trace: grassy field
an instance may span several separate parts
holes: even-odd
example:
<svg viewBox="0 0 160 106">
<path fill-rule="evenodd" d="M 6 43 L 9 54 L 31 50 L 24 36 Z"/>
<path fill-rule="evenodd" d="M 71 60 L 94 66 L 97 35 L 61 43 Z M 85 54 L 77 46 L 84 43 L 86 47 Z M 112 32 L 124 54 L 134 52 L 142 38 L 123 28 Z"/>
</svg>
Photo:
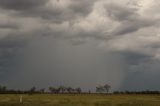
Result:
<svg viewBox="0 0 160 106">
<path fill-rule="evenodd" d="M 58 95 L 45 94 L 41 95 L 23 95 L 23 103 L 19 103 L 19 101 L 20 95 L 0 95 L 0 106 L 160 106 L 160 95 L 96 95 L 90 94 L 92 95 L 87 94 L 75 95 Z"/>
</svg>

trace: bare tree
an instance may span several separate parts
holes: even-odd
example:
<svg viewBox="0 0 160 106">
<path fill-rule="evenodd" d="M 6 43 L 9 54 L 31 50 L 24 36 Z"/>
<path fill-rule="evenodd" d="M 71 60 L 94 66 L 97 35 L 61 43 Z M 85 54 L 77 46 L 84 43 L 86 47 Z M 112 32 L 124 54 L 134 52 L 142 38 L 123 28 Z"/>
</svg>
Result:
<svg viewBox="0 0 160 106">
<path fill-rule="evenodd" d="M 104 87 L 105 91 L 108 93 L 111 88 L 111 86 L 107 84 L 105 84 Z"/>
<path fill-rule="evenodd" d="M 41 88 L 43 89 L 40 89 L 40 93 L 45 93 L 45 88 Z"/>
<path fill-rule="evenodd" d="M 106 84 L 102 86 L 102 85 L 97 86 L 96 88 L 96 92 L 101 93 L 106 93 L 104 92 L 108 93 L 111 87 L 110 85 Z"/>
<path fill-rule="evenodd" d="M 57 93 L 57 89 L 54 87 L 49 87 L 49 91 L 52 93 Z"/>
<path fill-rule="evenodd" d="M 96 87 L 96 92 L 99 93 L 103 93 L 104 91 L 104 86 L 100 85 Z"/>
<path fill-rule="evenodd" d="M 74 90 L 78 93 L 81 93 L 82 91 L 80 87 L 79 87 Z"/>
<path fill-rule="evenodd" d="M 36 92 L 36 87 L 32 87 L 29 91 L 29 94 L 32 94 Z"/>
<path fill-rule="evenodd" d="M 0 93 L 5 93 L 7 91 L 7 87 L 3 86 L 0 86 Z"/>
<path fill-rule="evenodd" d="M 61 93 L 64 93 L 66 91 L 66 87 L 64 86 L 60 86 L 59 89 Z"/>
<path fill-rule="evenodd" d="M 66 89 L 68 93 L 72 93 L 73 89 L 72 87 L 67 87 Z"/>
</svg>

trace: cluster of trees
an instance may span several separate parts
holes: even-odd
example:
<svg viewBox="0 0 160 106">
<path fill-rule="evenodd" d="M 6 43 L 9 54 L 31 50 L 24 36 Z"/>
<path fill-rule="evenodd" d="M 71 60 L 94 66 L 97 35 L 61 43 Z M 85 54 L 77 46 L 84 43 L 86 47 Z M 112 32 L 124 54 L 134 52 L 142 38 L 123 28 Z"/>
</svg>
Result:
<svg viewBox="0 0 160 106">
<path fill-rule="evenodd" d="M 108 93 L 111 88 L 111 86 L 107 84 L 103 85 L 100 85 L 96 87 L 96 92 L 99 93 Z"/>
<path fill-rule="evenodd" d="M 39 89 L 39 90 L 35 88 L 37 87 L 32 87 L 31 89 L 26 92 L 27 93 L 29 94 L 33 94 L 38 93 L 36 94 L 41 94 L 45 93 L 45 88 Z"/>
<path fill-rule="evenodd" d="M 56 88 L 54 87 L 49 87 L 50 92 L 53 93 L 57 94 L 60 93 L 81 93 L 82 91 L 80 87 L 76 88 L 68 87 L 62 86 L 60 86 Z"/>
<path fill-rule="evenodd" d="M 47 89 L 49 90 L 45 90 L 45 88 L 39 89 L 35 88 L 37 87 L 32 87 L 31 89 L 27 90 L 12 90 L 14 89 L 8 90 L 7 87 L 3 86 L 0 86 L 0 94 L 40 94 L 47 93 L 58 94 L 63 93 L 61 94 L 66 93 L 70 93 L 68 94 L 72 93 L 76 93 L 78 94 L 82 93 L 82 90 L 80 87 L 76 88 L 69 87 L 63 86 L 55 87 L 51 86 Z M 110 85 L 106 84 L 102 86 L 102 85 L 96 87 L 96 92 L 99 93 L 108 93 L 111 87 Z M 83 92 L 84 93 L 91 93 L 90 89 L 88 92 Z M 49 91 L 51 92 L 48 92 Z"/>
<path fill-rule="evenodd" d="M 7 89 L 7 87 L 5 86 L 0 86 L 0 94 L 42 94 L 46 93 L 59 94 L 74 94 L 87 93 L 91 93 L 91 91 L 87 92 L 82 92 L 82 89 L 80 87 L 76 88 L 69 87 L 63 86 L 56 87 L 50 86 L 47 91 L 46 89 L 45 91 L 45 88 L 39 89 L 35 88 L 37 87 L 32 87 L 31 89 L 23 91 L 24 90 L 16 90 L 10 89 L 12 90 Z M 160 91 L 153 91 L 148 90 L 144 91 L 115 91 L 111 94 L 160 94 Z M 109 93 L 109 91 L 111 88 L 111 86 L 107 84 L 103 85 L 100 85 L 96 87 L 96 92 L 99 93 Z"/>
<path fill-rule="evenodd" d="M 32 87 L 31 89 L 27 90 L 19 90 L 9 89 L 8 90 L 6 86 L 0 86 L 0 94 L 30 94 L 37 93 L 37 94 L 41 93 L 45 93 L 45 89 L 43 89 L 37 90 L 36 87 Z"/>
<path fill-rule="evenodd" d="M 8 89 L 4 86 L 0 86 L 0 93 L 6 92 L 6 89 Z"/>
<path fill-rule="evenodd" d="M 160 94 L 160 91 L 153 91 L 148 90 L 144 91 L 114 91 L 113 94 Z"/>
<path fill-rule="evenodd" d="M 30 88 L 32 89 L 26 90 L 16 90 L 10 89 L 12 90 L 6 89 L 8 88 L 4 86 L 0 86 L 0 94 L 39 94 L 50 93 L 54 94 L 67 93 L 82 93 L 82 91 L 80 87 L 76 88 L 62 86 L 56 87 L 52 87 L 52 86 L 47 89 L 50 91 L 49 93 L 47 90 L 44 89 L 46 88 L 38 89 L 35 87 Z"/>
</svg>

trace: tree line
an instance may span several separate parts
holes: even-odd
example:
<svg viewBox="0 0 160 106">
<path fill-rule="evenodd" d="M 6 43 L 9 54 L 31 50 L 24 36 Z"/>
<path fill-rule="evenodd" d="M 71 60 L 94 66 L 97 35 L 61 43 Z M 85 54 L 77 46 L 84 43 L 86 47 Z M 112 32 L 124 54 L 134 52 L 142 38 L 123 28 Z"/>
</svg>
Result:
<svg viewBox="0 0 160 106">
<path fill-rule="evenodd" d="M 96 94 L 94 93 L 99 94 L 108 94 L 111 88 L 111 86 L 107 84 L 103 85 L 99 85 L 95 88 L 96 90 L 95 92 L 91 92 L 90 90 L 87 92 L 81 91 L 83 90 L 79 87 L 76 88 L 64 86 L 60 86 L 56 87 L 52 86 L 48 87 L 48 89 L 42 88 L 43 89 L 38 89 L 35 87 L 33 87 L 28 90 L 19 90 L 9 89 L 5 86 L 0 86 L 0 94 L 80 94 L 85 93 L 94 94 L 92 93 Z M 160 94 L 160 91 L 154 91 L 146 90 L 144 91 L 118 91 L 110 92 L 110 94 Z"/>
<path fill-rule="evenodd" d="M 0 94 L 23 94 L 21 93 L 28 94 L 42 94 L 46 93 L 55 94 L 73 94 L 77 93 L 75 94 L 86 93 L 93 93 L 89 90 L 88 92 L 81 91 L 83 90 L 79 87 L 76 88 L 64 86 L 60 86 L 56 87 L 52 86 L 48 87 L 48 89 L 42 88 L 43 89 L 38 89 L 35 87 L 33 87 L 28 90 L 21 90 L 7 89 L 7 87 L 5 86 L 0 86 Z M 96 88 L 96 92 L 99 93 L 108 93 L 111 87 L 109 86 L 111 85 L 106 84 L 102 86 L 102 85 L 97 86 Z"/>
<path fill-rule="evenodd" d="M 160 91 L 154 91 L 148 90 L 144 90 L 142 91 L 114 91 L 113 94 L 160 94 Z"/>
<path fill-rule="evenodd" d="M 77 93 L 78 94 L 82 93 L 82 89 L 79 87 L 76 88 L 63 86 L 55 87 L 52 86 L 48 87 L 48 90 L 44 88 L 40 89 L 38 89 L 35 87 L 33 87 L 28 90 L 21 90 L 7 89 L 7 87 L 5 86 L 0 86 L 0 94 L 42 94 L 46 93 L 55 94 L 59 94 L 70 93 L 68 94 L 73 93 Z"/>
<path fill-rule="evenodd" d="M 63 93 L 82 93 L 82 89 L 80 87 L 76 88 L 68 87 L 62 86 L 58 86 L 60 87 L 55 88 L 57 87 L 49 87 L 49 91 L 52 93 L 56 94 Z"/>
</svg>

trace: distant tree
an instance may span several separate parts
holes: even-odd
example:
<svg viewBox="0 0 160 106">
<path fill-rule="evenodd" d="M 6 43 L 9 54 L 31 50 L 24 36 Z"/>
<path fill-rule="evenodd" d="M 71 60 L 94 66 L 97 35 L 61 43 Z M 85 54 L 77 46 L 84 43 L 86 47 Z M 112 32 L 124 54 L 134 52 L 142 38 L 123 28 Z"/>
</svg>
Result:
<svg viewBox="0 0 160 106">
<path fill-rule="evenodd" d="M 0 86 L 0 93 L 5 93 L 7 91 L 7 87 L 5 86 Z"/>
<path fill-rule="evenodd" d="M 59 89 L 61 93 L 64 93 L 66 91 L 66 87 L 64 86 L 60 86 Z"/>
<path fill-rule="evenodd" d="M 57 89 L 56 87 L 56 91 L 57 95 L 59 93 L 61 93 L 61 88 L 59 86 Z"/>
<path fill-rule="evenodd" d="M 36 87 L 33 87 L 29 90 L 29 94 L 33 94 L 36 93 Z"/>
<path fill-rule="evenodd" d="M 120 94 L 120 92 L 118 91 L 114 91 L 113 94 Z"/>
<path fill-rule="evenodd" d="M 48 88 L 51 93 L 81 93 L 81 91 L 82 91 L 80 87 L 75 89 L 71 87 L 59 86 L 58 88 L 52 87 L 50 87 Z"/>
<path fill-rule="evenodd" d="M 104 92 L 108 93 L 111 87 L 110 85 L 106 84 L 104 85 L 100 85 L 96 87 L 96 92 L 101 93 L 106 93 Z"/>
<path fill-rule="evenodd" d="M 57 89 L 54 87 L 49 87 L 49 91 L 52 93 L 57 93 Z"/>
<path fill-rule="evenodd" d="M 4 86 L 1 86 L 0 89 L 2 91 L 6 91 L 8 89 Z"/>
<path fill-rule="evenodd" d="M 71 87 L 67 87 L 66 89 L 68 93 L 72 93 L 73 92 L 73 88 Z"/>
<path fill-rule="evenodd" d="M 40 93 L 45 93 L 45 88 L 41 88 L 43 89 L 40 89 Z"/>
<path fill-rule="evenodd" d="M 80 87 L 79 87 L 74 90 L 78 93 L 81 93 L 82 91 Z"/>
<path fill-rule="evenodd" d="M 104 87 L 105 91 L 108 93 L 111 88 L 111 86 L 107 84 L 105 84 Z"/>
<path fill-rule="evenodd" d="M 36 87 L 33 87 L 29 90 L 32 92 L 36 92 Z"/>
<path fill-rule="evenodd" d="M 88 90 L 88 93 L 91 94 L 91 90 Z"/>
<path fill-rule="evenodd" d="M 96 87 L 96 92 L 99 93 L 103 93 L 105 89 L 104 90 L 104 86 L 100 85 Z"/>
</svg>

